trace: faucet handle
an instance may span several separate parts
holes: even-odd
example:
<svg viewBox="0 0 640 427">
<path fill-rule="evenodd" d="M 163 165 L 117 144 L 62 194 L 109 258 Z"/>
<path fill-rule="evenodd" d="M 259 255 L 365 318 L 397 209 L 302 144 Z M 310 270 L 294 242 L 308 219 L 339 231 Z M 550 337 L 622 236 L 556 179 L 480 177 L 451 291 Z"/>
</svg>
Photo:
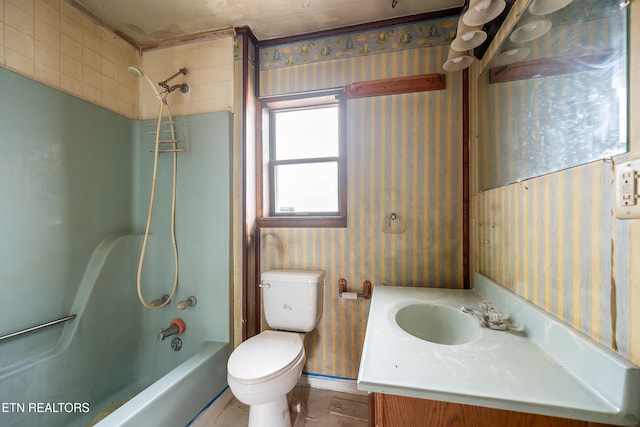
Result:
<svg viewBox="0 0 640 427">
<path fill-rule="evenodd" d="M 489 313 L 490 310 L 493 309 L 493 305 L 492 305 L 491 301 L 486 300 L 482 300 L 479 304 L 480 310 L 484 313 Z"/>
<path fill-rule="evenodd" d="M 488 311 L 489 321 L 493 324 L 501 324 L 503 323 L 505 318 L 503 312 L 500 310 L 493 308 L 492 308 Z"/>
<path fill-rule="evenodd" d="M 195 306 L 197 304 L 197 300 L 195 296 L 191 296 L 186 299 L 187 300 L 180 301 L 177 305 L 178 310 L 183 310 L 189 307 Z"/>
</svg>

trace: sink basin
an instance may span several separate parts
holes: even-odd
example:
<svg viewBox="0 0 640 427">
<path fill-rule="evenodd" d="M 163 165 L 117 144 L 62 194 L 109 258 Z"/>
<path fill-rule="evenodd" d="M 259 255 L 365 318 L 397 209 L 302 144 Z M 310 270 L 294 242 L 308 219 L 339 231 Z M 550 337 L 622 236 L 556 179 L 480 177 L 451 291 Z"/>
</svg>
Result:
<svg viewBox="0 0 640 427">
<path fill-rule="evenodd" d="M 413 336 L 429 342 L 446 345 L 458 345 L 472 341 L 480 336 L 481 328 L 477 321 L 471 316 L 446 306 L 427 304 L 412 304 L 404 307 L 397 312 L 395 319 L 398 326 L 403 330 Z"/>
</svg>

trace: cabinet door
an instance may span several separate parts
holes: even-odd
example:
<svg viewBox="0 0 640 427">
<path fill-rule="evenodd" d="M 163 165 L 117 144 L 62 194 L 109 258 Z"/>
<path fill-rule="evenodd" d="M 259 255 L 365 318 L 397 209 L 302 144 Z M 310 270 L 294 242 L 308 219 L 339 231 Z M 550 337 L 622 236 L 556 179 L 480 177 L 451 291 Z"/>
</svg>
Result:
<svg viewBox="0 0 640 427">
<path fill-rule="evenodd" d="M 370 401 L 373 407 L 369 414 L 376 420 L 371 425 L 379 427 L 518 427 L 602 427 L 606 425 L 568 419 L 467 405 L 374 393 Z"/>
</svg>

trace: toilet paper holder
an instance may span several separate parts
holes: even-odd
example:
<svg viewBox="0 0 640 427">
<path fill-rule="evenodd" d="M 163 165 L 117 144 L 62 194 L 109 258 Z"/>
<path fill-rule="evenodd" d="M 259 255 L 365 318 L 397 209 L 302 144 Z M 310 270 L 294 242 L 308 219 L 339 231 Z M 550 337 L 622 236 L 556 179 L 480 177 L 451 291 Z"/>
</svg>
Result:
<svg viewBox="0 0 640 427">
<path fill-rule="evenodd" d="M 338 296 L 343 299 L 352 300 L 356 300 L 359 298 L 363 298 L 368 300 L 371 298 L 372 288 L 372 284 L 369 280 L 365 280 L 362 285 L 363 291 L 362 293 L 356 292 L 347 292 L 347 279 L 341 278 L 338 282 L 339 292 Z"/>
</svg>

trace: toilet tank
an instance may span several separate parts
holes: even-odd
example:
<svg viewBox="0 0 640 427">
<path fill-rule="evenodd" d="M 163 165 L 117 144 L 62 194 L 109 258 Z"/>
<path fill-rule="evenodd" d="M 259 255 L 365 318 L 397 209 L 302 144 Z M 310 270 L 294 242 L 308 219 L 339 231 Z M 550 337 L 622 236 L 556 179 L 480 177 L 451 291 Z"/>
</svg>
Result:
<svg viewBox="0 0 640 427">
<path fill-rule="evenodd" d="M 323 293 L 325 272 L 320 270 L 294 270 L 278 269 L 263 272 L 261 276 L 261 286 L 264 315 L 267 323 L 271 328 L 286 331 L 309 332 L 315 328 L 322 314 L 323 304 Z"/>
</svg>

